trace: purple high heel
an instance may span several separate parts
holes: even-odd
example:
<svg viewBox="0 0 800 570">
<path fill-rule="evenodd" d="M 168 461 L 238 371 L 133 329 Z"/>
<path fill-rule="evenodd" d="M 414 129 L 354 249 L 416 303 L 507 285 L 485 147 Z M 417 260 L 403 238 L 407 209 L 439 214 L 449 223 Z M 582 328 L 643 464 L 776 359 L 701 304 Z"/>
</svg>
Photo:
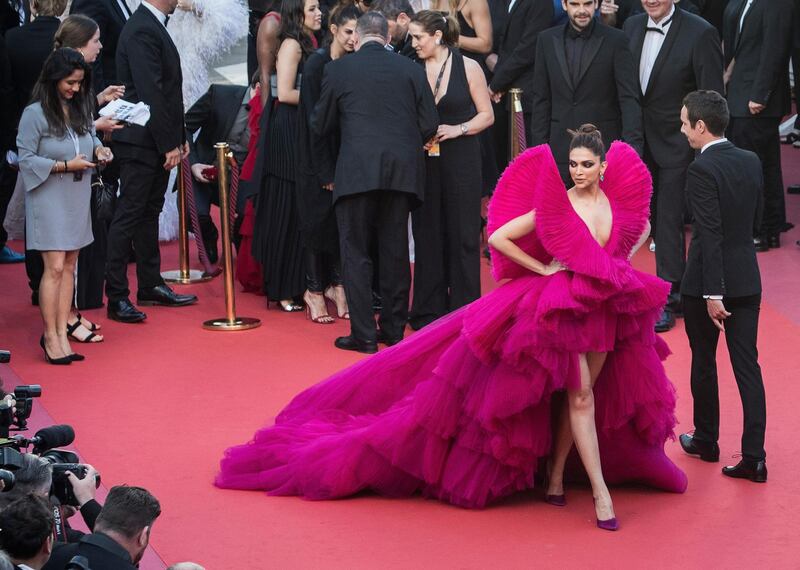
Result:
<svg viewBox="0 0 800 570">
<path fill-rule="evenodd" d="M 566 506 L 566 501 L 565 494 L 556 495 L 554 494 L 546 494 L 545 497 L 545 502 L 553 506 L 562 507 Z"/>
<path fill-rule="evenodd" d="M 619 527 L 618 521 L 616 517 L 610 519 L 604 520 L 597 519 L 597 527 L 603 530 L 612 531 L 618 531 Z"/>
</svg>

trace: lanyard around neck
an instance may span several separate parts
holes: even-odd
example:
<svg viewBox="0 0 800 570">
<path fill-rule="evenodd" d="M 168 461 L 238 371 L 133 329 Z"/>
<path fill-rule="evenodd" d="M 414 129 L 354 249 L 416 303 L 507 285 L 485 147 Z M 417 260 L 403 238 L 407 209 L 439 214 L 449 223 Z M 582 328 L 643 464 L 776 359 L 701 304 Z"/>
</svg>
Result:
<svg viewBox="0 0 800 570">
<path fill-rule="evenodd" d="M 443 77 L 447 64 L 453 52 L 448 50 L 448 54 L 439 72 L 435 85 L 433 95 L 435 101 L 440 89 Z"/>
</svg>

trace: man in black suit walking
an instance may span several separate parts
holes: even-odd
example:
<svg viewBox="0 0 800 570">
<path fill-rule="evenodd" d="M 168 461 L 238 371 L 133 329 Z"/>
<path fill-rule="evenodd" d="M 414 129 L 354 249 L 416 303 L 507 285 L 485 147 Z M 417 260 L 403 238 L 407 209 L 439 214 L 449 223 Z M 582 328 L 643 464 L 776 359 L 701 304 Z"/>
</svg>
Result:
<svg viewBox="0 0 800 570">
<path fill-rule="evenodd" d="M 568 129 L 577 129 L 581 124 L 591 123 L 597 126 L 607 144 L 620 138 L 642 153 L 642 117 L 635 67 L 626 36 L 622 31 L 606 26 L 595 19 L 596 0 L 561 0 L 568 17 L 566 25 L 551 28 L 539 34 L 536 50 L 534 84 L 533 115 L 529 147 L 549 142 L 563 179 L 568 186 L 572 186 L 568 166 L 568 156 L 570 140 Z"/>
<path fill-rule="evenodd" d="M 764 179 L 764 210 L 756 241 L 757 251 L 780 247 L 780 234 L 786 221 L 786 216 L 780 154 L 779 127 L 782 117 L 789 112 L 791 103 L 788 75 L 789 57 L 792 41 L 793 6 L 791 0 L 731 0 L 724 13 L 724 49 L 727 83 L 727 96 L 731 117 L 728 135 L 733 143 L 742 148 L 755 152 L 761 160 Z"/>
<path fill-rule="evenodd" d="M 727 476 L 765 482 L 767 478 L 764 445 L 766 421 L 765 394 L 757 350 L 757 337 L 761 295 L 760 275 L 752 235 L 761 208 L 763 179 L 758 157 L 752 152 L 740 149 L 723 137 L 729 118 L 728 106 L 722 95 L 712 91 L 696 91 L 686 96 L 681 114 L 682 130 L 692 147 L 701 153 L 688 169 L 688 195 L 693 218 L 693 234 L 681 290 L 683 297 L 686 330 L 692 352 L 691 385 L 694 402 L 694 435 L 682 434 L 679 441 L 686 452 L 711 462 L 719 460 L 719 407 L 716 351 L 720 332 L 724 332 L 732 366 L 743 404 L 744 428 L 741 443 L 742 460 L 735 466 L 724 467 L 722 471 Z"/>
<path fill-rule="evenodd" d="M 247 155 L 250 133 L 248 121 L 250 107 L 249 102 L 254 92 L 246 86 L 213 84 L 205 94 L 198 99 L 186 113 L 186 128 L 189 135 L 191 169 L 194 181 L 193 188 L 202 237 L 211 263 L 216 263 L 218 256 L 217 240 L 218 232 L 210 216 L 211 203 L 219 205 L 218 185 L 215 180 L 209 180 L 204 173 L 206 169 L 211 168 L 215 161 L 217 152 L 213 145 L 219 142 L 227 142 L 234 157 L 238 164 L 242 165 Z M 191 137 L 199 130 L 196 141 Z"/>
<path fill-rule="evenodd" d="M 97 23 L 100 31 L 100 38 L 103 48 L 93 67 L 93 84 L 96 93 L 100 93 L 110 85 L 115 85 L 117 80 L 116 61 L 116 54 L 119 37 L 127 21 L 131 17 L 132 13 L 126 0 L 73 0 L 70 9 L 70 14 L 81 14 L 91 18 Z"/>
<path fill-rule="evenodd" d="M 179 295 L 166 286 L 160 274 L 160 256 L 158 240 L 158 220 L 164 201 L 169 173 L 188 152 L 185 133 L 182 97 L 182 79 L 179 54 L 166 29 L 167 18 L 177 6 L 177 0 L 151 0 L 143 2 L 124 27 L 117 50 L 117 80 L 125 86 L 126 100 L 134 103 L 143 102 L 149 106 L 151 115 L 147 126 L 132 125 L 114 133 L 115 153 L 120 167 L 121 189 L 108 237 L 108 257 L 106 267 L 106 289 L 109 318 L 128 323 L 140 322 L 147 317 L 130 302 L 127 274 L 127 263 L 132 242 L 135 251 L 138 287 L 137 299 L 140 304 L 179 306 L 195 303 L 198 299 L 193 295 Z"/>
<path fill-rule="evenodd" d="M 699 89 L 723 92 L 723 63 L 719 37 L 715 29 L 703 19 L 676 7 L 673 0 L 642 0 L 641 4 L 646 12 L 629 18 L 624 26 L 638 70 L 644 133 L 644 158 L 653 177 L 652 233 L 656 240 L 656 274 L 672 284 L 672 290 L 661 317 L 654 328 L 658 332 L 664 332 L 674 327 L 676 314 L 680 309 L 680 283 L 685 267 L 685 249 L 684 224 L 686 172 L 694 157 L 694 152 L 681 133 L 680 113 L 685 95 Z"/>
<path fill-rule="evenodd" d="M 553 0 L 499 0 L 506 6 L 505 25 L 494 43 L 493 53 L 488 56 L 486 62 L 489 69 L 493 73 L 489 86 L 490 96 L 495 104 L 500 103 L 505 93 L 512 88 L 519 88 L 523 89 L 522 108 L 526 133 L 529 132 L 533 108 L 534 72 L 537 40 L 540 33 L 551 26 L 554 16 Z M 508 161 L 508 120 L 497 120 L 494 126 L 494 138 L 498 147 L 497 152 L 498 166 L 504 166 Z M 494 7 L 495 12 L 503 7 Z M 506 106 L 510 102 L 506 98 Z"/>
<path fill-rule="evenodd" d="M 360 43 L 355 54 L 332 62 L 325 67 L 321 95 L 312 117 L 312 127 L 318 136 L 326 136 L 339 127 L 341 142 L 334 179 L 333 199 L 339 229 L 344 283 L 351 319 L 351 335 L 336 339 L 335 345 L 341 349 L 372 353 L 377 351 L 377 342 L 393 344 L 402 339 L 407 318 L 410 281 L 407 224 L 410 207 L 422 202 L 424 189 L 424 161 L 423 146 L 437 132 L 438 118 L 432 94 L 422 67 L 384 48 L 389 39 L 387 20 L 378 12 L 368 12 L 359 18 L 356 30 Z M 383 303 L 377 332 L 372 311 L 372 281 L 373 265 L 370 255 L 373 242 L 377 242 L 380 287 Z"/>
</svg>

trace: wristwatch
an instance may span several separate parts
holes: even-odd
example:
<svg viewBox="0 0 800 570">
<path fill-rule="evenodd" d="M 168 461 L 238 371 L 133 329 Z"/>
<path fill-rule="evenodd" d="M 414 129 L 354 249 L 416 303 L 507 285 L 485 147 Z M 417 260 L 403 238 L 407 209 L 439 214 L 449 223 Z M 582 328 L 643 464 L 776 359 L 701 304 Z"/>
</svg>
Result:
<svg viewBox="0 0 800 570">
<path fill-rule="evenodd" d="M 462 123 L 460 126 L 461 131 L 461 135 L 463 136 L 467 135 L 468 129 L 466 123 Z"/>
</svg>

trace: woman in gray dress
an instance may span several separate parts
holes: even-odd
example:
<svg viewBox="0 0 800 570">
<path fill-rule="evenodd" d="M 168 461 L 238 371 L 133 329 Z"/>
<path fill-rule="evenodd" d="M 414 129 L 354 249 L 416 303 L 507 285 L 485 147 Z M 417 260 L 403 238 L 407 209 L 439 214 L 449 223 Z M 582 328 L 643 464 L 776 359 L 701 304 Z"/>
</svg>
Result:
<svg viewBox="0 0 800 570">
<path fill-rule="evenodd" d="M 91 91 L 91 69 L 79 52 L 69 48 L 59 48 L 47 58 L 33 93 L 32 103 L 25 108 L 19 126 L 17 140 L 20 170 L 26 192 L 26 232 L 28 247 L 41 252 L 45 267 L 39 289 L 39 302 L 45 330 L 40 341 L 46 360 L 52 364 L 70 364 L 85 357 L 72 352 L 67 337 L 67 322 L 73 298 L 73 276 L 79 249 L 93 241 L 90 214 L 90 169 L 96 165 L 89 157 L 101 162 L 111 161 L 112 153 L 95 137 L 93 122 L 94 101 Z"/>
</svg>

